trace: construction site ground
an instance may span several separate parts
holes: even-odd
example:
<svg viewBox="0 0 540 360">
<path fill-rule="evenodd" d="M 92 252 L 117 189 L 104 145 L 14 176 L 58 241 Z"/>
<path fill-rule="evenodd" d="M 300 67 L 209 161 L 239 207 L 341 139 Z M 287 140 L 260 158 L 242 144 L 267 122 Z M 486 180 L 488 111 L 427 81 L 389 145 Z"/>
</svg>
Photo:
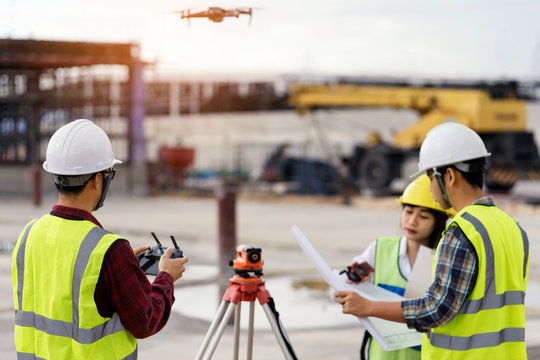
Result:
<svg viewBox="0 0 540 360">
<path fill-rule="evenodd" d="M 400 234 L 399 220 L 400 208 L 395 197 L 374 198 L 354 197 L 350 205 L 343 205 L 341 197 L 300 197 L 296 196 L 258 197 L 239 195 L 237 199 L 237 244 L 246 244 L 262 248 L 266 286 L 273 298 L 298 359 L 357 359 L 364 330 L 355 318 L 342 314 L 339 305 L 331 302 L 327 290 L 321 282 L 312 263 L 303 253 L 290 231 L 292 224 L 299 226 L 331 267 L 343 268 L 372 241 L 379 236 L 396 236 Z M 121 197 L 114 194 L 107 199 L 105 206 L 94 214 L 106 229 L 124 236 L 135 246 L 154 243 L 149 232 L 155 232 L 165 243 L 169 235 L 174 235 L 189 260 L 184 277 L 176 283 L 176 305 L 165 328 L 156 335 L 139 342 L 139 359 L 194 359 L 201 345 L 220 298 L 217 290 L 211 297 L 203 286 L 215 286 L 216 266 L 218 259 L 218 209 L 216 196 L 196 197 L 180 193 L 151 197 Z M 40 206 L 34 206 L 29 199 L 13 198 L 0 198 L 0 306 L 0 359 L 16 359 L 13 341 L 14 313 L 12 294 L 10 247 L 27 221 L 49 211 L 57 198 L 48 194 Z M 529 286 L 526 301 L 526 337 L 529 359 L 540 359 L 540 208 L 527 203 L 525 196 L 518 191 L 510 195 L 495 195 L 496 203 L 517 218 L 529 236 L 531 252 Z M 255 329 L 253 358 L 259 360 L 284 358 L 272 330 L 263 327 Z M 233 327 L 229 326 L 220 341 L 213 359 L 233 359 Z M 245 358 L 247 333 L 243 329 L 240 341 L 240 359 Z M 540 185 L 531 184 L 525 190 L 531 194 L 540 193 Z M 197 302 L 200 307 L 195 311 L 186 309 L 193 306 Z M 248 305 L 244 305 L 243 313 L 247 313 Z M 292 286 L 282 286 L 284 281 Z"/>
</svg>

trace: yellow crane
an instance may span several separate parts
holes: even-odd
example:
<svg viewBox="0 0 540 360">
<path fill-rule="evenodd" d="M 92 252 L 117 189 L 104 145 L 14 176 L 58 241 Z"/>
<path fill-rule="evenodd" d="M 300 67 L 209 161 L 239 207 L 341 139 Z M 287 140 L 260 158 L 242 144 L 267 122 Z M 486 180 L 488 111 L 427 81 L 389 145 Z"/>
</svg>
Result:
<svg viewBox="0 0 540 360">
<path fill-rule="evenodd" d="M 518 95 L 515 81 L 490 86 L 456 85 L 432 86 L 349 84 L 296 84 L 291 87 L 289 102 L 302 114 L 318 108 L 371 107 L 389 107 L 415 110 L 419 115 L 418 121 L 402 130 L 395 135 L 391 144 L 378 144 L 374 146 L 357 145 L 352 155 L 345 158 L 351 178 L 357 179 L 362 186 L 373 189 L 386 189 L 394 179 L 402 176 L 401 169 L 403 163 L 407 158 L 418 156 L 418 151 L 428 131 L 435 126 L 447 121 L 454 121 L 467 125 L 479 133 L 492 155 L 489 161 L 486 183 L 490 189 L 508 190 L 515 184 L 518 176 L 524 174 L 529 177 L 537 177 L 540 162 L 533 134 L 527 130 L 527 114 L 526 101 Z"/>
</svg>

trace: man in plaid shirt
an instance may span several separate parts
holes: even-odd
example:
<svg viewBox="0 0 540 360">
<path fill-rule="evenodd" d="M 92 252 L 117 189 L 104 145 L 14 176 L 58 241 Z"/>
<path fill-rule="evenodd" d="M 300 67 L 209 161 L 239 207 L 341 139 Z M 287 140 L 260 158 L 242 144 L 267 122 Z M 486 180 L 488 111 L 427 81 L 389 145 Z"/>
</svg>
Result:
<svg viewBox="0 0 540 360">
<path fill-rule="evenodd" d="M 433 282 L 423 298 L 387 303 L 367 300 L 354 292 L 336 292 L 336 296 L 343 307 L 343 312 L 361 317 L 373 316 L 404 323 L 409 327 L 425 333 L 422 345 L 422 358 L 444 359 L 449 358 L 469 358 L 473 356 L 480 358 L 526 358 L 524 334 L 524 300 L 529 268 L 529 244 L 526 234 L 511 217 L 496 207 L 491 196 L 485 196 L 482 190 L 485 158 L 490 156 L 478 134 L 462 124 L 446 123 L 436 127 L 429 132 L 421 148 L 418 174 L 426 172 L 431 180 L 430 189 L 435 200 L 445 209 L 452 207 L 458 212 L 447 228 L 438 246 L 434 265 Z"/>
<path fill-rule="evenodd" d="M 137 255 L 145 251 L 148 246 L 133 250 L 128 241 L 122 237 L 106 231 L 91 213 L 102 206 L 110 183 L 114 177 L 114 165 L 121 163 L 114 156 L 109 138 L 103 130 L 89 120 L 79 119 L 63 126 L 55 132 L 49 141 L 44 169 L 51 174 L 59 192 L 58 201 L 50 213 L 28 223 L 18 239 L 13 255 L 12 273 L 15 309 L 15 342 L 18 358 L 65 359 L 137 359 L 137 339 L 148 337 L 160 331 L 168 321 L 174 299 L 174 282 L 182 277 L 188 258 L 171 259 L 172 249 L 167 249 L 159 263 L 159 273 L 151 284 L 140 267 Z"/>
</svg>

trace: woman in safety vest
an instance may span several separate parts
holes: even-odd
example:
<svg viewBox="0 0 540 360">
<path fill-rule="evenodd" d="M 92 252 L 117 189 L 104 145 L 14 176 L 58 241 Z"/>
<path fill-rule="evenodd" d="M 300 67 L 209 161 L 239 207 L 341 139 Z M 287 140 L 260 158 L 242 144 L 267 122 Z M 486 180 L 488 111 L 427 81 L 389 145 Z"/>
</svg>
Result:
<svg viewBox="0 0 540 360">
<path fill-rule="evenodd" d="M 434 249 L 437 245 L 445 228 L 448 217 L 453 215 L 453 210 L 444 210 L 435 202 L 429 189 L 430 179 L 425 174 L 408 185 L 399 200 L 402 206 L 401 217 L 402 237 L 381 237 L 370 244 L 362 254 L 355 257 L 353 264 L 361 264 L 366 262 L 374 269 L 373 274 L 365 278 L 365 280 L 400 295 L 404 294 L 410 273 L 421 245 Z M 390 360 L 399 360 L 420 359 L 420 346 L 392 351 L 384 351 L 366 330 L 361 349 L 361 358 L 373 360 L 379 359 Z"/>
</svg>

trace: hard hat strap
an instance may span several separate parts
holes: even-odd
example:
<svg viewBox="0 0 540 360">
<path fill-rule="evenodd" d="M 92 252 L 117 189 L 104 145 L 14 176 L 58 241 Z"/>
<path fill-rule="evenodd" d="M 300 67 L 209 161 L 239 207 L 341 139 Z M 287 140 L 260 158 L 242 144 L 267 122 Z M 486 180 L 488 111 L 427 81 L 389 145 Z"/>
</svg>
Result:
<svg viewBox="0 0 540 360">
<path fill-rule="evenodd" d="M 109 175 L 103 175 L 104 172 L 101 172 L 103 177 L 103 184 L 101 196 L 94 210 L 95 211 L 102 207 L 110 184 L 111 182 L 114 177 L 114 172 Z"/>
<path fill-rule="evenodd" d="M 442 177 L 442 175 L 434 166 L 433 171 L 433 176 L 436 180 L 440 190 L 442 198 L 447 208 L 451 208 L 452 206 L 449 200 L 444 184 Z"/>
<path fill-rule="evenodd" d="M 483 158 L 479 158 L 483 160 L 475 163 L 468 163 L 462 162 L 453 164 L 451 165 L 463 172 L 485 172 L 485 159 Z"/>
<path fill-rule="evenodd" d="M 95 174 L 88 174 L 73 176 L 52 174 L 53 179 L 54 183 L 59 185 L 63 187 L 63 188 L 70 187 L 80 186 L 85 185 L 87 181 L 91 179 L 94 175 Z"/>
</svg>

